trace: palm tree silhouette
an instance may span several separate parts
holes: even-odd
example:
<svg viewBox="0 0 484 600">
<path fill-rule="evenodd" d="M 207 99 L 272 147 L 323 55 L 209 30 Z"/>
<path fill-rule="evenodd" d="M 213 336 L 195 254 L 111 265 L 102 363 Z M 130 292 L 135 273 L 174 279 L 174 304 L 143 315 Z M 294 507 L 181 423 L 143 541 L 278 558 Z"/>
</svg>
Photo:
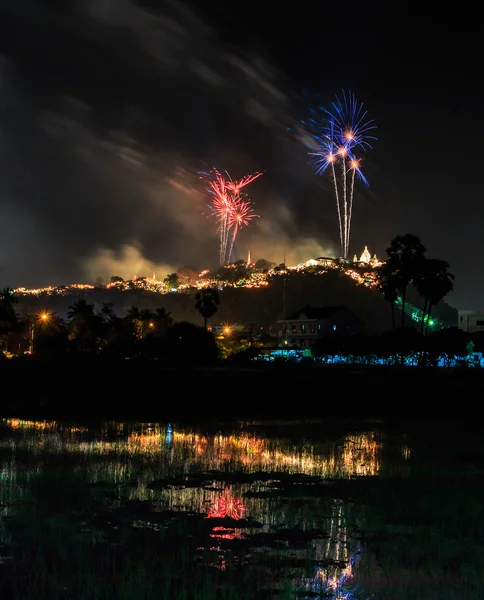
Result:
<svg viewBox="0 0 484 600">
<path fill-rule="evenodd" d="M 101 322 L 100 317 L 94 313 L 94 304 L 89 304 L 86 300 L 82 299 L 73 303 L 68 308 L 67 316 L 69 320 L 69 327 L 70 331 L 69 336 L 70 340 L 75 340 L 79 344 L 78 348 L 84 351 L 90 351 L 95 349 L 99 334 Z"/>
<path fill-rule="evenodd" d="M 116 320 L 116 315 L 114 309 L 114 304 L 111 302 L 103 302 L 100 311 L 100 315 L 104 323 L 110 323 Z"/>
<path fill-rule="evenodd" d="M 0 306 L 1 316 L 10 316 L 15 313 L 13 305 L 18 303 L 18 298 L 14 294 L 14 290 L 8 287 L 5 287 L 0 292 Z"/>
<path fill-rule="evenodd" d="M 392 327 L 394 330 L 396 326 L 395 317 L 395 303 L 398 298 L 397 279 L 390 273 L 384 273 L 379 275 L 378 286 L 379 291 L 383 293 L 385 300 L 389 302 L 391 306 Z"/>
<path fill-rule="evenodd" d="M 142 325 L 142 335 L 146 335 L 146 333 L 152 332 L 154 328 L 153 315 L 152 311 L 149 309 L 142 309 L 140 312 L 140 317 Z"/>
<path fill-rule="evenodd" d="M 82 299 L 74 302 L 73 304 L 68 307 L 67 317 L 71 322 L 75 321 L 87 323 L 91 321 L 94 317 L 94 305 L 87 303 L 87 301 Z"/>
<path fill-rule="evenodd" d="M 173 319 L 170 312 L 167 312 L 165 308 L 161 307 L 156 309 L 153 318 L 156 333 L 161 336 L 165 335 L 167 330 L 173 323 Z"/>
<path fill-rule="evenodd" d="M 216 288 L 205 288 L 196 294 L 196 300 L 195 307 L 196 309 L 204 319 L 204 325 L 206 331 L 208 319 L 212 317 L 217 312 L 220 301 L 218 292 Z"/>
<path fill-rule="evenodd" d="M 140 339 L 142 336 L 142 329 L 143 321 L 141 312 L 137 306 L 133 306 L 128 309 L 126 316 L 126 320 L 131 323 L 134 329 L 134 334 L 137 339 Z"/>
<path fill-rule="evenodd" d="M 448 271 L 450 265 L 446 261 L 439 259 L 425 259 L 422 264 L 420 270 L 415 279 L 415 286 L 420 295 L 424 298 L 424 308 L 422 312 L 421 328 L 421 332 L 425 334 L 425 322 L 427 325 L 427 334 L 428 332 L 431 310 L 437 304 L 449 293 L 453 290 L 453 283 L 455 276 Z"/>
<path fill-rule="evenodd" d="M 423 262 L 426 249 L 419 237 L 413 234 L 408 233 L 406 234 L 397 236 L 392 240 L 390 246 L 385 250 L 388 257 L 381 271 L 380 276 L 395 285 L 396 290 L 401 294 L 402 300 L 402 314 L 401 327 L 405 327 L 405 317 L 406 297 L 408 285 L 417 278 Z"/>
<path fill-rule="evenodd" d="M 14 292 L 11 288 L 5 287 L 0 292 L 0 337 L 5 343 L 5 351 L 7 351 L 8 335 L 14 330 L 17 325 L 18 320 L 16 312 L 13 305 L 18 303 L 18 298 L 14 296 Z"/>
</svg>

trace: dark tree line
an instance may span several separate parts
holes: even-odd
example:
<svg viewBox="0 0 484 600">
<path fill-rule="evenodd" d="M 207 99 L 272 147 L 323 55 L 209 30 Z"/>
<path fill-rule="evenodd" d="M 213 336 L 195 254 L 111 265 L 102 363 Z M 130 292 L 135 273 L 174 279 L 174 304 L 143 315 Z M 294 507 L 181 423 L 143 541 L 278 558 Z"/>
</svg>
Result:
<svg viewBox="0 0 484 600">
<path fill-rule="evenodd" d="M 133 359 L 137 358 L 160 359 L 170 363 L 183 361 L 201 363 L 214 361 L 218 356 L 218 348 L 213 335 L 208 329 L 207 322 L 217 312 L 219 297 L 216 290 L 206 289 L 197 294 L 195 306 L 204 319 L 205 327 L 200 327 L 188 322 L 174 322 L 171 314 L 162 307 L 152 310 L 131 306 L 124 316 L 117 315 L 111 303 L 103 303 L 100 308 L 82 299 L 75 302 L 68 308 L 66 319 L 49 312 L 20 314 L 14 309 L 17 301 L 11 289 L 7 288 L 0 293 L 0 336 L 1 350 L 8 355 L 32 354 L 40 358 L 95 356 L 117 359 Z"/>
</svg>

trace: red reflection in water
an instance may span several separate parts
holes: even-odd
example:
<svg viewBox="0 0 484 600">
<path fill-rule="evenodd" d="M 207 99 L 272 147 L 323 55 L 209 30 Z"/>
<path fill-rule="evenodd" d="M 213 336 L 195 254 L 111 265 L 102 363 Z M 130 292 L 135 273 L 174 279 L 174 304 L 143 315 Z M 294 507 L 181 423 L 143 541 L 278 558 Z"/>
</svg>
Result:
<svg viewBox="0 0 484 600">
<path fill-rule="evenodd" d="M 208 513 L 206 518 L 224 518 L 228 517 L 238 521 L 243 518 L 246 510 L 239 497 L 236 497 L 228 490 L 216 500 Z M 213 528 L 210 537 L 224 539 L 234 539 L 237 535 L 236 531 L 222 526 L 217 526 Z"/>
<path fill-rule="evenodd" d="M 223 495 L 218 498 L 210 509 L 207 518 L 222 518 L 229 517 L 236 520 L 243 518 L 246 509 L 243 505 L 240 498 L 233 496 L 230 491 L 226 491 Z"/>
</svg>

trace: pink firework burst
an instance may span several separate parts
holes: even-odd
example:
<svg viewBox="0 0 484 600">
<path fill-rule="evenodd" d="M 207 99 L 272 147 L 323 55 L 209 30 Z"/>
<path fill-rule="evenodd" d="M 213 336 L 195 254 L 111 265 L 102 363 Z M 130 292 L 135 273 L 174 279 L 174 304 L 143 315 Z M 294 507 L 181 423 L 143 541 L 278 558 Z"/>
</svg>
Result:
<svg viewBox="0 0 484 600">
<path fill-rule="evenodd" d="M 210 216 L 216 216 L 220 238 L 220 266 L 225 265 L 230 262 L 236 237 L 241 227 L 247 226 L 254 217 L 259 217 L 252 212 L 251 204 L 241 190 L 263 174 L 255 173 L 244 177 L 239 180 L 233 180 L 229 174 L 227 179 L 216 169 L 212 169 L 209 173 L 202 173 L 202 177 L 207 181 L 209 186 L 208 191 L 211 197 Z"/>
</svg>

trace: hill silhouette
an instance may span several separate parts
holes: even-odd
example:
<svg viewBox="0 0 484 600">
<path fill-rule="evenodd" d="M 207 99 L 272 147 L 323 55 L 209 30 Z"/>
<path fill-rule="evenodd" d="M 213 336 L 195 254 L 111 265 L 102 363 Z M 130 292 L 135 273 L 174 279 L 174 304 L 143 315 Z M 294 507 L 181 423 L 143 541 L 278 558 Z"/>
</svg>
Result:
<svg viewBox="0 0 484 600">
<path fill-rule="evenodd" d="M 274 277 L 267 286 L 259 288 L 225 287 L 220 291 L 220 307 L 212 321 L 216 323 L 238 323 L 246 325 L 250 323 L 267 331 L 277 331 L 277 321 L 305 306 L 344 306 L 364 321 L 366 333 L 377 333 L 392 329 L 390 305 L 378 291 L 358 284 L 339 270 L 334 270 L 323 274 L 316 274 L 300 272 Z M 37 311 L 50 310 L 65 318 L 69 305 L 81 298 L 97 306 L 103 303 L 112 303 L 116 313 L 122 317 L 131 306 L 149 309 L 163 307 L 170 312 L 175 321 L 188 321 L 201 326 L 204 322 L 195 308 L 195 290 L 162 294 L 139 289 L 120 290 L 115 288 L 107 289 L 101 286 L 90 290 L 76 290 L 64 295 L 21 296 L 18 306 L 19 311 Z M 433 315 L 446 325 L 453 326 L 457 323 L 457 310 L 441 302 L 433 311 Z M 408 301 L 418 308 L 422 308 L 423 302 L 414 289 L 409 289 Z M 409 317 L 408 325 L 413 324 Z"/>
</svg>

